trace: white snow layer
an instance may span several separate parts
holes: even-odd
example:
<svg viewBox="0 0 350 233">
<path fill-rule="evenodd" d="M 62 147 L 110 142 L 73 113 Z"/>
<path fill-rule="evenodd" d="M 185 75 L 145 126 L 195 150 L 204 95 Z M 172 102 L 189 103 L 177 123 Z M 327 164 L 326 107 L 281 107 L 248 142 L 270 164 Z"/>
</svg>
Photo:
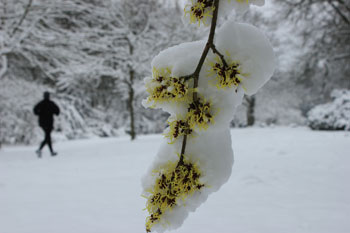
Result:
<svg viewBox="0 0 350 233">
<path fill-rule="evenodd" d="M 221 0 L 219 6 L 219 11 L 218 15 L 222 17 L 226 17 L 227 15 L 231 14 L 232 10 L 233 10 L 238 13 L 242 13 L 246 12 L 249 8 L 250 5 L 262 6 L 265 4 L 265 0 Z"/>
<path fill-rule="evenodd" d="M 235 166 L 230 179 L 219 191 L 211 195 L 206 204 L 197 209 L 175 233 L 345 233 L 350 232 L 350 188 L 349 184 L 350 166 L 350 133 L 342 131 L 312 131 L 307 128 L 254 128 L 234 129 L 231 132 L 235 153 Z M 129 137 L 113 138 L 99 138 L 54 143 L 54 148 L 60 153 L 55 157 L 50 157 L 48 149 L 44 149 L 43 158 L 39 161 L 34 152 L 38 146 L 1 147 L 0 152 L 0 233 L 144 233 L 144 223 L 147 212 L 143 211 L 145 199 L 139 196 L 141 191 L 140 180 L 145 170 L 151 163 L 162 139 L 161 135 L 138 136 L 138 140 L 130 141 Z"/>
<path fill-rule="evenodd" d="M 227 181 L 231 174 L 233 162 L 233 152 L 231 146 L 231 140 L 229 132 L 229 124 L 233 117 L 236 107 L 241 104 L 244 94 L 253 94 L 269 80 L 274 70 L 274 58 L 273 49 L 263 33 L 256 28 L 246 24 L 239 24 L 229 20 L 217 31 L 215 43 L 217 48 L 225 57 L 226 61 L 236 62 L 240 65 L 242 84 L 237 87 L 218 88 L 215 84 L 215 75 L 210 76 L 209 72 L 211 68 L 210 63 L 217 56 L 210 52 L 200 73 L 198 90 L 199 96 L 212 104 L 212 113 L 215 117 L 213 122 L 209 123 L 209 128 L 205 130 L 195 128 L 193 134 L 189 135 L 185 155 L 194 163 L 198 164 L 202 173 L 201 181 L 207 186 L 186 200 L 184 204 L 178 202 L 174 210 L 163 214 L 161 222 L 153 227 L 152 231 L 164 232 L 165 230 L 179 228 L 187 217 L 189 212 L 195 211 L 207 198 L 209 194 L 218 190 Z M 166 49 L 154 58 L 151 66 L 159 70 L 168 68 L 171 73 L 171 77 L 179 77 L 192 74 L 196 68 L 205 45 L 205 41 L 198 41 L 185 43 Z M 165 139 L 152 165 L 143 179 L 144 195 L 148 195 L 146 190 L 151 190 L 155 183 L 156 177 L 152 171 L 157 170 L 169 161 L 176 162 L 182 146 L 182 137 L 179 137 L 172 145 Z M 188 110 L 188 102 L 167 101 L 157 102 L 149 98 L 142 102 L 145 107 L 160 108 L 171 114 L 169 121 L 176 119 L 180 116 L 185 116 Z M 152 80 L 158 77 L 144 79 L 146 86 L 152 87 Z"/>
</svg>

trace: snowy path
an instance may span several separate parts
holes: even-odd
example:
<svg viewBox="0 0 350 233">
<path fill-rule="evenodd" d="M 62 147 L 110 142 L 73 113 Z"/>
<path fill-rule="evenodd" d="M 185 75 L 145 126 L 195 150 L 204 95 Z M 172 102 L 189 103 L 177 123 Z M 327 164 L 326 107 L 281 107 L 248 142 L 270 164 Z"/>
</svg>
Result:
<svg viewBox="0 0 350 233">
<path fill-rule="evenodd" d="M 282 128 L 268 129 L 252 128 L 250 129 L 236 129 L 232 131 L 235 159 L 233 173 L 228 183 L 218 192 L 209 197 L 208 201 L 186 220 L 182 228 L 173 232 L 182 233 L 350 233 L 350 134 L 343 132 L 314 132 L 304 128 Z M 0 150 L 0 233 L 144 233 L 144 219 L 146 214 L 143 210 L 146 201 L 140 197 L 140 178 L 145 172 L 158 148 L 161 136 L 142 136 L 132 144 L 127 138 L 85 140 L 57 143 L 58 157 L 50 158 L 47 151 L 42 160 L 37 159 L 34 154 L 35 147 L 8 147 Z"/>
</svg>

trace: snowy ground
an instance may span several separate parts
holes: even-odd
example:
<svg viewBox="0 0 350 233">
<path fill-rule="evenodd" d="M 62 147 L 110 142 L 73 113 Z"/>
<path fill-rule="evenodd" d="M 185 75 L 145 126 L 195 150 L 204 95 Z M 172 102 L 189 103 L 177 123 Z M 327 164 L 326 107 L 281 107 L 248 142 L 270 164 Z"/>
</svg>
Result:
<svg viewBox="0 0 350 233">
<path fill-rule="evenodd" d="M 186 220 L 183 226 L 175 233 L 346 233 L 350 232 L 350 134 L 345 132 L 317 132 L 302 128 L 252 128 L 232 130 L 235 163 L 232 176 L 228 183 L 218 192 L 209 197 L 208 201 Z M 133 143 L 126 138 L 112 138 L 63 142 L 55 144 L 59 157 L 49 157 L 47 150 L 42 160 L 37 159 L 34 153 L 35 147 L 6 147 L 0 150 L 0 233 L 144 233 L 144 219 L 147 213 L 143 211 L 145 200 L 141 196 L 140 178 L 145 172 L 158 148 L 161 136 L 143 136 Z"/>
</svg>

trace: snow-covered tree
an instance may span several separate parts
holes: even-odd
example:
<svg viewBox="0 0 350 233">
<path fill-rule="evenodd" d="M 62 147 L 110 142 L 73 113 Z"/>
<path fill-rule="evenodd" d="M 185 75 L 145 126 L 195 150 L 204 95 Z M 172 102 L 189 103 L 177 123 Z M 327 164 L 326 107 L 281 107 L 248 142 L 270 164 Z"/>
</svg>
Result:
<svg viewBox="0 0 350 233">
<path fill-rule="evenodd" d="M 334 90 L 331 94 L 333 101 L 329 103 L 318 105 L 311 109 L 308 113 L 308 124 L 310 128 L 317 130 L 350 130 L 350 90 Z"/>
<path fill-rule="evenodd" d="M 290 66 L 289 75 L 298 86 L 299 95 L 304 100 L 301 106 L 304 115 L 315 105 L 329 100 L 331 91 L 338 88 L 350 88 L 350 32 L 349 28 L 350 22 L 350 10 L 348 1 L 340 0 L 305 0 L 303 1 L 274 1 L 274 4 L 279 7 L 279 15 L 281 19 L 286 19 L 293 23 L 293 34 L 298 36 L 300 41 L 298 47 L 299 52 L 298 59 L 293 66 Z"/>
<path fill-rule="evenodd" d="M 136 90 L 140 85 L 141 78 L 145 77 L 145 74 L 149 74 L 149 60 L 150 54 L 155 54 L 155 52 L 159 52 L 161 48 L 177 43 L 181 37 L 184 38 L 183 33 L 190 31 L 180 27 L 173 21 L 176 15 L 157 1 L 155 0 L 150 1 L 148 0 L 125 0 L 120 3 L 121 10 L 113 10 L 117 12 L 116 17 L 125 31 L 125 35 L 119 39 L 124 46 L 126 50 L 121 63 L 124 76 L 123 81 L 127 87 L 127 106 L 130 117 L 130 127 L 129 132 L 133 140 L 136 134 L 135 115 L 134 107 L 135 103 L 135 99 L 139 99 L 139 97 L 135 96 Z M 164 16 L 167 16 L 167 20 L 163 20 Z M 138 116 L 139 120 L 142 116 Z"/>
<path fill-rule="evenodd" d="M 7 73 L 9 64 L 8 57 L 11 53 L 15 53 L 17 50 L 21 51 L 21 44 L 25 38 L 27 38 L 29 32 L 35 25 L 39 19 L 40 15 L 37 16 L 35 20 L 28 20 L 29 14 L 32 10 L 33 6 L 33 1 L 31 0 L 25 1 L 21 0 L 17 1 L 1 0 L 0 3 L 0 10 L 1 14 L 0 19 L 0 79 Z"/>
<path fill-rule="evenodd" d="M 1 54 L 5 62 L 1 63 L 2 74 L 8 71 L 9 76 L 35 82 L 39 85 L 44 85 L 57 94 L 56 97 L 62 99 L 62 105 L 67 106 L 67 111 L 63 111 L 61 125 L 65 120 L 70 123 L 57 127 L 72 137 L 71 129 L 85 132 L 87 127 L 102 128 L 106 123 L 118 128 L 129 122 L 128 130 L 133 138 L 137 132 L 155 132 L 150 125 L 157 125 L 152 119 L 164 115 L 160 113 L 153 116 L 150 112 L 145 112 L 137 100 L 144 97 L 144 90 L 141 86 L 142 78 L 151 74 L 148 68 L 150 64 L 149 57 L 155 54 L 165 47 L 174 44 L 191 36 L 189 29 L 185 29 L 177 23 L 180 19 L 176 12 L 156 1 L 96 1 L 84 0 L 62 1 L 36 0 L 32 2 L 22 1 L 18 2 L 3 0 L 1 10 L 5 12 L 1 19 L 2 26 L 0 32 L 8 37 L 16 27 L 16 37 L 21 38 L 20 43 L 0 37 L 4 45 L 1 46 Z M 163 127 L 159 124 L 158 131 Z M 25 73 L 20 71 L 25 67 Z"/>
</svg>

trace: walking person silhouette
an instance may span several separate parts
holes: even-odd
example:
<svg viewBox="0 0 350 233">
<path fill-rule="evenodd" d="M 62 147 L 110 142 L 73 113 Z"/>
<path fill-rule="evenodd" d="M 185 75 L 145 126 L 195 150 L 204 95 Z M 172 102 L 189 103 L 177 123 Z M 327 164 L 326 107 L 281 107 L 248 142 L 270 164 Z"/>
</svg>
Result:
<svg viewBox="0 0 350 233">
<path fill-rule="evenodd" d="M 46 144 L 47 144 L 50 150 L 51 154 L 51 156 L 56 156 L 57 152 L 53 151 L 51 137 L 51 133 L 53 129 L 54 118 L 53 115 L 59 115 L 60 111 L 59 107 L 52 101 L 50 99 L 50 93 L 48 92 L 44 92 L 44 99 L 37 104 L 35 106 L 33 110 L 34 114 L 38 116 L 39 124 L 39 125 L 43 130 L 45 134 L 45 138 L 44 139 L 40 145 L 39 149 L 36 152 L 39 158 L 41 158 L 41 151 Z"/>
</svg>

